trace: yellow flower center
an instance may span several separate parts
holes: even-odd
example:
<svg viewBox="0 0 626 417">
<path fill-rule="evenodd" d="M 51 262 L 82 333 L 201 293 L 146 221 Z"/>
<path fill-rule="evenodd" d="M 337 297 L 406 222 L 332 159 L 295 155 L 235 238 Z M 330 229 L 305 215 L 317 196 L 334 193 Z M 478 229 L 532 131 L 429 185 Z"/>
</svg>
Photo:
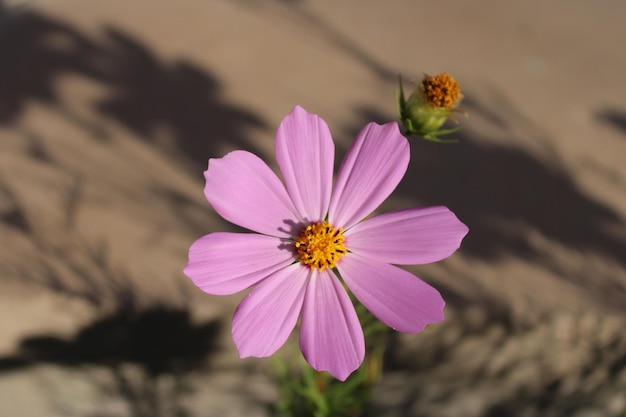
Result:
<svg viewBox="0 0 626 417">
<path fill-rule="evenodd" d="M 437 107 L 444 108 L 454 108 L 461 95 L 460 85 L 457 81 L 446 73 L 442 73 L 435 76 L 426 76 L 423 81 L 424 92 L 429 102 Z"/>
<path fill-rule="evenodd" d="M 339 260 L 347 253 L 344 243 L 345 239 L 342 233 L 342 228 L 336 229 L 326 221 L 311 224 L 304 228 L 295 243 L 295 247 L 298 253 L 300 262 L 312 269 L 317 267 L 320 271 L 326 268 L 334 268 Z"/>
</svg>

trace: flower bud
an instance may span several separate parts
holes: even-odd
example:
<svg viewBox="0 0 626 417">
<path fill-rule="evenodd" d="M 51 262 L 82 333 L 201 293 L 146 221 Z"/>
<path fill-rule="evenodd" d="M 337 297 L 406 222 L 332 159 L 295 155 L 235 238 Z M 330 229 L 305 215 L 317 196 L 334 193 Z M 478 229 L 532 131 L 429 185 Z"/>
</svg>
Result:
<svg viewBox="0 0 626 417">
<path fill-rule="evenodd" d="M 450 119 L 456 123 L 458 122 L 452 113 L 459 113 L 466 114 L 463 110 L 457 107 L 462 98 L 460 87 L 458 82 L 446 73 L 441 73 L 434 76 L 425 75 L 421 84 L 417 85 L 413 93 L 406 100 L 404 95 L 401 77 L 399 81 L 399 95 L 396 95 L 396 103 L 400 119 L 406 131 L 405 135 L 413 133 L 427 140 L 438 142 L 457 142 L 454 140 L 443 140 L 437 137 L 460 130 L 460 127 L 449 129 L 441 129 L 446 120 Z"/>
</svg>

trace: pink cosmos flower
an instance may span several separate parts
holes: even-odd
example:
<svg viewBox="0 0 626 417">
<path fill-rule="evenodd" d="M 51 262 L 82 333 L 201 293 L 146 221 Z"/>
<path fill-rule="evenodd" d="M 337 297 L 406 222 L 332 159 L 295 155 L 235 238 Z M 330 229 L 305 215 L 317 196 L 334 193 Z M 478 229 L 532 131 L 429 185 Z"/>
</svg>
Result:
<svg viewBox="0 0 626 417">
<path fill-rule="evenodd" d="M 296 107 L 279 125 L 275 140 L 276 159 L 285 185 L 260 158 L 246 151 L 234 151 L 221 158 L 209 160 L 206 176 L 205 196 L 212 206 L 224 219 L 256 233 L 211 233 L 193 243 L 184 272 L 201 290 L 214 295 L 233 294 L 253 286 L 252 290 L 240 303 L 233 317 L 232 335 L 241 357 L 264 357 L 272 355 L 284 344 L 300 317 L 300 346 L 305 358 L 314 369 L 327 371 L 339 380 L 345 380 L 363 361 L 365 352 L 364 335 L 354 308 L 344 286 L 348 287 L 360 302 L 385 324 L 401 332 L 420 332 L 427 324 L 443 320 L 444 301 L 438 291 L 408 272 L 393 265 L 425 264 L 446 258 L 458 248 L 469 229 L 446 207 L 415 208 L 388 213 L 366 219 L 392 192 L 405 174 L 410 156 L 408 142 L 400 133 L 396 123 L 381 125 L 369 123 L 358 135 L 343 161 L 333 189 L 334 144 L 327 124 L 318 116 Z"/>
</svg>

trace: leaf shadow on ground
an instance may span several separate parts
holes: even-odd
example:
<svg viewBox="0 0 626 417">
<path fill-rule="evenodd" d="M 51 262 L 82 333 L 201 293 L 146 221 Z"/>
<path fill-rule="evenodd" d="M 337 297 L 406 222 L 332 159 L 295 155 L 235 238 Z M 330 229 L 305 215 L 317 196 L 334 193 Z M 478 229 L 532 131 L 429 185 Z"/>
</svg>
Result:
<svg viewBox="0 0 626 417">
<path fill-rule="evenodd" d="M 624 312 L 623 300 L 626 296 L 626 281 L 617 276 L 591 281 L 587 270 L 571 268 L 550 258 L 550 254 L 529 235 L 529 231 L 541 235 L 546 242 L 554 243 L 579 255 L 596 254 L 626 269 L 626 238 L 626 223 L 616 210 L 583 191 L 577 184 L 570 173 L 555 157 L 552 161 L 541 158 L 514 144 L 516 133 L 509 133 L 511 145 L 484 141 L 475 133 L 465 129 L 453 134 L 459 143 L 448 145 L 427 142 L 411 137 L 411 162 L 405 177 L 396 190 L 395 194 L 417 201 L 423 206 L 446 205 L 471 229 L 461 248 L 463 255 L 489 262 L 496 262 L 509 258 L 522 259 L 553 272 L 555 276 L 581 286 L 601 305 Z M 512 127 L 506 118 L 511 118 L 529 132 L 541 135 L 540 129 L 519 117 L 508 103 L 497 102 L 491 105 L 465 99 L 464 103 L 469 113 L 482 116 L 493 124 L 506 128 Z M 362 108 L 356 110 L 363 124 L 369 121 L 387 122 L 386 117 L 371 109 Z M 461 307 L 465 304 L 464 297 L 452 288 L 444 289 L 449 300 Z M 347 128 L 347 135 L 354 137 L 359 128 L 355 126 Z M 495 311 L 500 312 L 505 308 L 494 301 Z M 499 116 L 492 106 L 504 109 Z M 545 137 L 537 136 L 536 141 L 544 141 Z"/>
<path fill-rule="evenodd" d="M 506 300 L 498 295 L 498 283 L 491 288 L 479 288 L 471 296 L 459 286 L 435 284 L 451 307 L 446 322 L 430 327 L 422 334 L 403 336 L 393 331 L 386 359 L 386 373 L 381 385 L 380 398 L 399 400 L 392 406 L 384 405 L 379 410 L 393 408 L 398 416 L 469 415 L 491 417 L 502 415 L 547 416 L 569 415 L 582 409 L 608 410 L 607 399 L 623 393 L 626 374 L 626 340 L 622 333 L 626 282 L 618 272 L 599 277 L 599 272 L 579 267 L 574 258 L 592 254 L 618 266 L 618 270 L 626 269 L 625 223 L 622 216 L 615 209 L 584 191 L 558 157 L 545 159 L 515 144 L 520 130 L 541 142 L 549 142 L 541 129 L 522 117 L 506 102 L 501 102 L 495 94 L 493 103 L 465 100 L 464 105 L 470 113 L 488 121 L 495 131 L 504 131 L 509 140 L 487 141 L 467 128 L 452 135 L 460 142 L 446 146 L 411 137 L 411 162 L 405 178 L 394 193 L 403 201 L 417 201 L 422 205 L 446 205 L 471 229 L 460 250 L 463 256 L 494 265 L 513 259 L 521 260 L 548 271 L 555 278 L 576 286 L 598 306 L 598 311 L 556 312 L 554 317 L 537 317 L 528 311 L 528 321 L 515 315 Z M 345 128 L 346 137 L 354 137 L 360 128 L 369 121 L 388 122 L 389 117 L 367 106 L 355 110 L 361 123 Z M 571 259 L 554 259 L 546 251 L 548 244 L 565 248 Z M 601 312 L 613 312 L 618 316 L 604 316 Z"/>
<path fill-rule="evenodd" d="M 596 113 L 596 119 L 602 123 L 610 126 L 620 131 L 626 135 L 626 112 L 622 111 L 612 108 L 606 108 Z"/>
<path fill-rule="evenodd" d="M 78 366 L 90 364 L 112 366 L 128 363 L 139 364 L 150 376 L 157 376 L 169 372 L 184 372 L 198 367 L 217 347 L 216 341 L 220 328 L 219 322 L 214 321 L 198 325 L 193 324 L 188 311 L 169 307 L 152 307 L 138 311 L 117 311 L 97 320 L 78 331 L 74 337 L 69 340 L 52 336 L 33 336 L 23 339 L 17 352 L 11 356 L 0 358 L 0 372 L 11 371 L 43 362 L 69 366 Z"/>
<path fill-rule="evenodd" d="M 208 70 L 186 59 L 168 60 L 162 59 L 143 42 L 120 29 L 111 26 L 105 28 L 100 37 L 88 36 L 67 23 L 25 8 L 9 8 L 0 3 L 0 125 L 13 126 L 31 103 L 40 103 L 56 111 L 58 115 L 85 131 L 86 136 L 103 141 L 111 139 L 106 127 L 78 114 L 66 104 L 58 84 L 59 80 L 67 76 L 81 77 L 102 86 L 107 93 L 93 104 L 93 110 L 111 121 L 122 125 L 141 138 L 175 157 L 179 154 L 196 169 L 205 168 L 207 159 L 215 155 L 219 144 L 227 143 L 248 148 L 254 145 L 244 139 L 248 130 L 266 128 L 265 122 L 253 113 L 229 103 L 223 98 L 220 83 Z M 163 132 L 173 137 L 175 144 L 163 143 Z"/>
<path fill-rule="evenodd" d="M 200 322 L 192 317 L 190 311 L 182 307 L 186 289 L 182 284 L 169 289 L 166 298 L 161 292 L 147 293 L 138 286 L 141 281 L 121 268 L 113 265 L 105 245 L 95 245 L 81 236 L 69 223 L 56 230 L 42 230 L 42 226 L 33 221 L 28 211 L 11 190 L 0 182 L 0 195 L 10 201 L 6 215 L 0 212 L 0 229 L 7 238 L 18 241 L 25 236 L 31 235 L 34 249 L 28 257 L 16 257 L 0 264 L 0 270 L 5 281 L 18 276 L 20 285 L 35 291 L 42 290 L 68 300 L 87 304 L 96 318 L 79 329 L 71 337 L 60 337 L 48 332 L 24 337 L 16 342 L 17 348 L 11 353 L 0 357 L 0 373 L 22 372 L 41 365 L 52 364 L 70 370 L 78 370 L 95 388 L 99 396 L 112 401 L 122 401 L 133 417 L 189 416 L 184 400 L 194 392 L 195 385 L 189 381 L 200 373 L 208 374 L 212 372 L 212 357 L 218 352 L 223 320 L 217 319 Z M 74 407 L 72 401 L 58 400 L 52 387 L 49 396 L 52 407 Z M 110 376 L 102 380 L 93 369 L 103 370 Z"/>
<path fill-rule="evenodd" d="M 33 105 L 42 106 L 83 132 L 85 137 L 101 145 L 113 142 L 111 124 L 122 126 L 169 158 L 185 162 L 194 174 L 206 168 L 207 159 L 222 151 L 221 145 L 255 148 L 246 135 L 253 129 L 265 129 L 265 123 L 259 116 L 226 100 L 219 81 L 210 71 L 186 59 L 164 59 L 148 45 L 123 30 L 109 25 L 96 36 L 89 35 L 67 23 L 27 8 L 10 8 L 0 1 L 0 127 L 21 132 L 22 119 Z M 154 298 L 138 291 L 137 280 L 123 269 L 111 265 L 106 242 L 94 242 L 75 228 L 74 216 L 85 178 L 61 165 L 59 169 L 77 180 L 70 188 L 61 190 L 66 197 L 61 208 L 67 219 L 54 230 L 42 229 L 33 207 L 20 200 L 11 181 L 0 178 L 0 196 L 6 199 L 0 208 L 0 231 L 20 242 L 29 242 L 10 253 L 29 254 L 28 258 L 13 257 L 10 262 L 0 264 L 3 277 L 19 276 L 25 284 L 70 299 L 79 300 L 91 306 L 99 317 L 68 338 L 45 334 L 28 336 L 18 342 L 16 352 L 0 358 L 0 373 L 24 371 L 41 364 L 52 364 L 71 369 L 94 366 L 109 371 L 114 383 L 102 387 L 102 393 L 125 399 L 134 417 L 185 416 L 190 414 L 180 400 L 194 387 L 188 380 L 195 371 L 212 372 L 207 368 L 218 349 L 217 339 L 222 329 L 218 321 L 194 322 L 189 311 L 176 302 L 185 288 L 174 286 L 173 303 L 158 304 L 163 294 Z M 65 77 L 76 77 L 94 84 L 103 92 L 88 109 L 98 117 L 88 117 L 72 108 L 59 85 Z M 54 145 L 52 138 L 22 132 L 27 143 L 27 155 L 38 163 L 59 165 L 46 149 Z M 207 212 L 187 197 L 156 184 L 152 191 L 184 214 L 192 210 L 197 219 Z M 173 143 L 161 140 L 164 132 L 174 139 Z M 174 386 L 167 384 L 173 377 Z"/>
<path fill-rule="evenodd" d="M 0 357 L 0 373 L 23 370 L 35 365 L 54 364 L 69 368 L 83 368 L 87 366 L 96 366 L 109 372 L 111 382 L 94 381 L 99 387 L 103 394 L 113 400 L 123 399 L 133 417 L 185 416 L 190 415 L 184 405 L 183 398 L 193 392 L 193 387 L 188 381 L 190 373 L 206 371 L 211 355 L 217 351 L 217 341 L 221 326 L 217 320 L 198 324 L 192 322 L 189 312 L 169 307 L 153 307 L 139 311 L 118 311 L 97 320 L 81 329 L 70 339 L 46 335 L 25 337 L 20 343 L 19 348 L 13 355 Z"/>
</svg>

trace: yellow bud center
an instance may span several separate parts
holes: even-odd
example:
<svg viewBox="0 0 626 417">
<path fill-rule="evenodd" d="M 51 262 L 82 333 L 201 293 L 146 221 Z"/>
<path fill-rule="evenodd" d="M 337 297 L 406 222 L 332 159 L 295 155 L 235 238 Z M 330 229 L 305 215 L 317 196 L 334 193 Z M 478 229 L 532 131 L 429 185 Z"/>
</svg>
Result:
<svg viewBox="0 0 626 417">
<path fill-rule="evenodd" d="M 429 102 L 437 107 L 444 108 L 454 108 L 461 95 L 460 85 L 457 81 L 446 73 L 442 73 L 435 76 L 426 76 L 423 81 L 424 92 Z"/>
<path fill-rule="evenodd" d="M 324 221 L 311 224 L 304 228 L 295 243 L 295 247 L 298 253 L 300 262 L 312 269 L 317 267 L 320 271 L 326 268 L 334 268 L 339 260 L 347 253 L 344 243 L 345 239 L 342 233 L 342 228 L 336 229 L 330 224 Z"/>
</svg>

